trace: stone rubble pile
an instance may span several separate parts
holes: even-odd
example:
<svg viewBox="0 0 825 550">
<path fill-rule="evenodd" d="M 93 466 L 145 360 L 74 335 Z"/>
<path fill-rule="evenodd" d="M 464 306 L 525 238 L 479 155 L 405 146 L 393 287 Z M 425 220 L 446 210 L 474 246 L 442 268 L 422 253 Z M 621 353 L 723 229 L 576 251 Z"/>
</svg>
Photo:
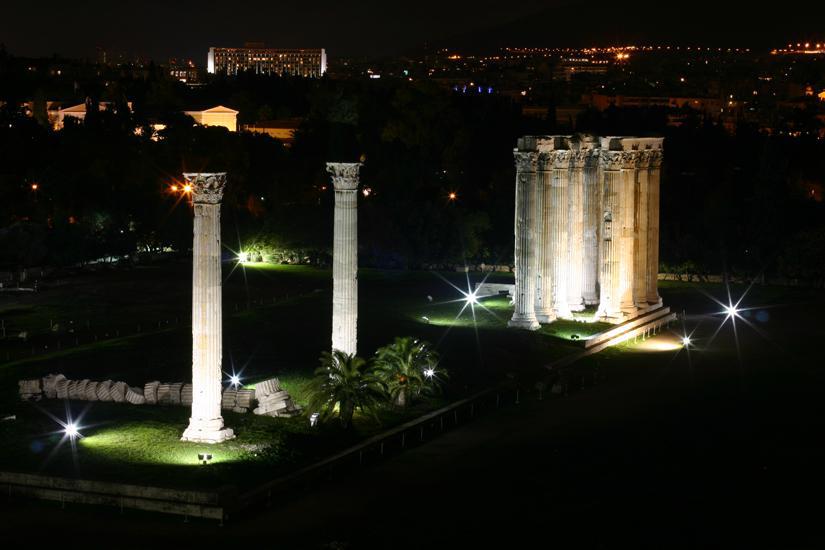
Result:
<svg viewBox="0 0 825 550">
<path fill-rule="evenodd" d="M 278 417 L 289 417 L 299 415 L 301 410 L 292 400 L 288 393 L 280 387 L 280 383 L 277 377 L 257 384 L 255 391 L 255 396 L 258 402 L 258 407 L 253 410 L 254 414 Z"/>
<path fill-rule="evenodd" d="M 27 401 L 38 401 L 44 398 L 125 403 L 136 405 L 158 405 L 191 406 L 193 398 L 192 384 L 176 383 L 148 382 L 142 387 L 131 387 L 124 382 L 111 380 L 95 381 L 87 379 L 79 380 L 70 380 L 61 374 L 50 374 L 42 378 L 18 381 L 20 399 Z M 289 417 L 299 415 L 302 409 L 293 402 L 287 391 L 281 388 L 278 378 L 273 378 L 259 383 L 255 389 L 235 388 L 229 387 L 223 390 L 222 395 L 221 408 L 238 413 L 247 413 L 252 410 L 254 414 L 278 417 Z"/>
</svg>

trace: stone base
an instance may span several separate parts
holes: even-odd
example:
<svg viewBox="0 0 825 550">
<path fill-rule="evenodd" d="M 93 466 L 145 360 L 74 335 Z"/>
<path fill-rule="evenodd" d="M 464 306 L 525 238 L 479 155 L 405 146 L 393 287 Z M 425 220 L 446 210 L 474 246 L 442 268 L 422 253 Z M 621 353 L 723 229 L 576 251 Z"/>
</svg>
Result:
<svg viewBox="0 0 825 550">
<path fill-rule="evenodd" d="M 538 321 L 534 319 L 517 319 L 513 318 L 508 323 L 508 328 L 514 328 L 528 330 L 536 330 L 540 328 L 540 325 Z"/>
<path fill-rule="evenodd" d="M 212 444 L 219 443 L 235 438 L 233 430 L 229 428 L 224 428 L 222 419 L 205 420 L 205 421 L 190 419 L 190 424 L 181 437 L 181 441 Z"/>
<path fill-rule="evenodd" d="M 537 313 L 536 316 L 537 320 L 540 324 L 544 324 L 551 323 L 557 319 L 556 315 L 554 313 L 542 314 Z"/>
<path fill-rule="evenodd" d="M 586 309 L 586 307 L 584 303 L 572 303 L 568 305 L 571 312 L 578 312 L 582 311 Z"/>
</svg>

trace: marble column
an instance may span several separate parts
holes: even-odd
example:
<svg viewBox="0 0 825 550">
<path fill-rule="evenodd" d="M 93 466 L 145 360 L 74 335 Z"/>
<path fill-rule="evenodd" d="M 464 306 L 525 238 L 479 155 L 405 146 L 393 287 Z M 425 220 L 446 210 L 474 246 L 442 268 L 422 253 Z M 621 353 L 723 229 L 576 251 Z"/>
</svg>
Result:
<svg viewBox="0 0 825 550">
<path fill-rule="evenodd" d="M 653 150 L 649 159 L 648 181 L 648 203 L 647 208 L 648 212 L 647 241 L 647 281 L 646 302 L 650 305 L 662 305 L 662 300 L 658 293 L 659 244 L 659 213 L 660 191 L 660 170 L 662 159 L 662 150 Z"/>
<path fill-rule="evenodd" d="M 599 239 L 601 220 L 601 186 L 599 180 L 599 157 L 597 152 L 591 149 L 588 153 L 585 163 L 583 194 L 583 272 L 582 297 L 586 305 L 593 305 L 599 302 L 598 286 L 599 270 Z"/>
<path fill-rule="evenodd" d="M 537 237 L 535 247 L 537 254 L 537 281 L 535 314 L 539 323 L 549 323 L 556 319 L 553 307 L 552 282 L 552 263 L 549 251 L 549 244 L 552 232 L 552 207 L 551 203 L 552 189 L 552 175 L 550 154 L 543 152 L 538 154 L 537 171 L 536 198 L 536 231 Z"/>
<path fill-rule="evenodd" d="M 234 437 L 233 431 L 225 427 L 221 416 L 222 384 L 222 289 L 220 205 L 226 180 L 226 173 L 184 173 L 184 179 L 191 186 L 194 218 L 193 272 L 192 328 L 193 341 L 192 392 L 192 411 L 188 428 L 183 433 L 182 440 L 203 443 L 219 443 Z"/>
<path fill-rule="evenodd" d="M 521 151 L 515 150 L 514 155 L 517 169 L 515 197 L 515 284 L 514 303 L 515 307 L 512 319 L 508 323 L 509 327 L 533 330 L 540 328 L 535 312 L 536 262 L 537 257 L 535 249 L 535 220 L 536 210 L 535 203 L 538 153 L 531 151 Z"/>
<path fill-rule="evenodd" d="M 586 150 L 571 151 L 571 169 L 568 190 L 568 247 L 569 263 L 567 287 L 567 303 L 570 311 L 582 311 L 585 307 L 583 295 L 584 263 L 584 210 L 583 206 L 584 196 L 585 166 L 588 154 Z"/>
<path fill-rule="evenodd" d="M 619 270 L 621 250 L 620 245 L 620 231 L 616 228 L 620 227 L 620 208 L 619 201 L 622 176 L 621 171 L 623 153 L 618 151 L 603 151 L 600 155 L 601 170 L 602 204 L 599 261 L 599 280 L 600 290 L 599 305 L 596 316 L 599 320 L 616 323 L 621 321 L 621 311 L 619 305 Z"/>
<path fill-rule="evenodd" d="M 335 191 L 333 266 L 333 307 L 332 330 L 332 349 L 342 351 L 350 356 L 357 353 L 357 323 L 358 301 L 357 262 L 358 243 L 357 232 L 357 195 L 360 163 L 327 163 L 327 171 L 331 175 Z"/>
<path fill-rule="evenodd" d="M 648 250 L 648 209 L 649 181 L 648 172 L 650 163 L 651 151 L 647 150 L 641 150 L 639 156 L 639 164 L 636 176 L 635 189 L 636 202 L 634 232 L 634 266 L 633 299 L 636 306 L 640 308 L 647 307 L 647 282 L 648 264 L 647 260 Z"/>
<path fill-rule="evenodd" d="M 551 216 L 552 226 L 549 245 L 549 253 L 551 257 L 553 309 L 556 317 L 572 317 L 568 302 L 568 294 L 569 246 L 568 237 L 569 203 L 568 194 L 569 188 L 571 152 L 567 150 L 556 150 L 551 153 L 551 159 L 553 168 L 551 183 Z"/>
<path fill-rule="evenodd" d="M 625 151 L 622 155 L 622 160 L 619 199 L 620 216 L 619 237 L 620 254 L 619 277 L 619 296 L 620 308 L 624 317 L 633 317 L 638 310 L 634 302 L 633 292 L 635 260 L 634 255 L 635 210 L 636 206 L 635 199 L 636 177 L 639 155 L 638 151 Z"/>
</svg>

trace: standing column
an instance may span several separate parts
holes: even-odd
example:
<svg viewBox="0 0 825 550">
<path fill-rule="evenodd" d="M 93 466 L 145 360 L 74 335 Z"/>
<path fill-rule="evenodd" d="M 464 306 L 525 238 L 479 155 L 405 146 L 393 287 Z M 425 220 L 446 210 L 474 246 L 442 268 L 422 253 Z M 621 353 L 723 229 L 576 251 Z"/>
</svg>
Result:
<svg viewBox="0 0 825 550">
<path fill-rule="evenodd" d="M 515 284 L 514 303 L 515 307 L 512 319 L 508 323 L 509 327 L 535 330 L 540 326 L 536 318 L 535 309 L 536 268 L 535 233 L 535 217 L 536 209 L 534 201 L 535 196 L 537 159 L 537 152 L 516 151 L 514 152 L 517 170 L 515 196 Z"/>
<path fill-rule="evenodd" d="M 662 159 L 662 150 L 655 150 L 651 152 L 648 176 L 648 203 L 647 208 L 648 212 L 647 243 L 647 305 L 662 305 L 662 300 L 658 293 L 659 244 L 659 214 L 660 192 L 660 170 Z"/>
<path fill-rule="evenodd" d="M 636 200 L 634 240 L 634 263 L 633 296 L 634 304 L 641 309 L 647 307 L 648 242 L 648 199 L 649 183 L 648 172 L 651 154 L 650 150 L 642 150 L 640 154 L 639 166 L 636 177 L 635 190 Z"/>
<path fill-rule="evenodd" d="M 552 228 L 550 236 L 550 252 L 552 265 L 552 284 L 553 308 L 556 317 L 571 317 L 567 298 L 569 261 L 568 232 L 568 216 L 569 212 L 568 189 L 570 174 L 570 163 L 571 155 L 569 150 L 558 150 L 552 152 L 553 168 L 551 190 L 551 212 Z"/>
<path fill-rule="evenodd" d="M 358 301 L 357 272 L 357 193 L 360 163 L 327 163 L 327 171 L 332 177 L 335 193 L 333 265 L 333 307 L 332 330 L 332 349 L 341 351 L 349 355 L 355 355 L 357 351 L 357 323 Z"/>
<path fill-rule="evenodd" d="M 537 252 L 537 281 L 535 314 L 539 323 L 550 323 L 556 319 L 553 307 L 552 280 L 552 262 L 549 250 L 552 228 L 552 208 L 551 201 L 552 191 L 551 187 L 552 183 L 551 161 L 548 153 L 539 153 L 536 190 L 536 232 L 537 238 L 535 248 Z"/>
<path fill-rule="evenodd" d="M 596 304 L 600 301 L 597 289 L 599 266 L 599 236 L 601 208 L 598 160 L 597 153 L 591 149 L 586 153 L 583 194 L 583 242 L 584 246 L 582 296 L 585 304 L 590 305 Z"/>
<path fill-rule="evenodd" d="M 628 151 L 622 153 L 622 162 L 619 198 L 620 214 L 620 239 L 619 292 L 620 308 L 624 317 L 633 317 L 637 311 L 633 296 L 634 272 L 635 263 L 634 252 L 635 210 L 636 206 L 635 199 L 636 175 L 639 155 L 638 151 Z"/>
<path fill-rule="evenodd" d="M 602 188 L 602 209 L 600 251 L 600 270 L 599 275 L 600 295 L 599 306 L 596 317 L 603 321 L 617 323 L 621 321 L 621 311 L 619 305 L 619 280 L 620 242 L 618 238 L 614 238 L 614 223 L 618 223 L 619 211 L 619 192 L 621 185 L 621 152 L 603 150 L 600 155 Z"/>
<path fill-rule="evenodd" d="M 194 210 L 193 279 L 192 321 L 193 353 L 192 381 L 193 387 L 192 411 L 188 428 L 183 433 L 182 440 L 203 443 L 218 443 L 234 437 L 233 430 L 225 428 L 221 414 L 222 358 L 222 294 L 220 205 L 226 180 L 226 173 L 185 173 L 184 178 L 191 187 Z"/>
<path fill-rule="evenodd" d="M 568 247 L 569 261 L 567 299 L 569 310 L 574 311 L 580 311 L 584 309 L 583 288 L 584 234 L 583 230 L 584 218 L 583 198 L 584 192 L 585 166 L 587 151 L 582 149 L 571 152 L 571 172 L 568 190 L 569 207 L 568 220 Z"/>
</svg>

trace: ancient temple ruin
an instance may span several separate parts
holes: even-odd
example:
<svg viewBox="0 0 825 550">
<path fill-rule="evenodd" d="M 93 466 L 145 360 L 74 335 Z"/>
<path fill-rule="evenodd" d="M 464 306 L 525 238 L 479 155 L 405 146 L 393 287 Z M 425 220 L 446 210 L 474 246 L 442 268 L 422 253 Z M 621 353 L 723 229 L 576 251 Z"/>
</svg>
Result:
<svg viewBox="0 0 825 550">
<path fill-rule="evenodd" d="M 619 323 L 663 306 L 657 288 L 659 248 L 659 194 L 663 138 L 572 136 L 526 136 L 519 139 L 514 154 L 517 169 L 515 211 L 515 311 L 508 326 L 533 330 L 558 318 L 568 318 L 590 306 L 597 306 L 595 318 L 601 321 Z"/>
</svg>

